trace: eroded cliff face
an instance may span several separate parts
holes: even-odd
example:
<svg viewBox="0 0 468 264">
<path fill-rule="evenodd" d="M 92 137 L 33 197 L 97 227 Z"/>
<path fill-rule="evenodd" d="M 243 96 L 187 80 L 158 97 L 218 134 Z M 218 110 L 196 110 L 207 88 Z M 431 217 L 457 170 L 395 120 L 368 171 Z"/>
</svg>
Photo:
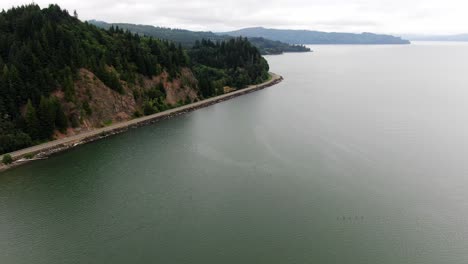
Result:
<svg viewBox="0 0 468 264">
<path fill-rule="evenodd" d="M 143 90 L 147 90 L 161 82 L 163 83 L 166 94 L 166 98 L 165 102 L 169 105 L 175 106 L 177 104 L 181 102 L 186 102 L 188 98 L 188 100 L 192 102 L 199 100 L 198 93 L 198 82 L 191 71 L 187 68 L 183 68 L 179 77 L 174 79 L 171 82 L 167 73 L 165 72 L 158 76 L 155 76 L 151 79 L 145 78 L 144 81 Z"/>
<path fill-rule="evenodd" d="M 198 82 L 191 71 L 185 67 L 177 78 L 169 78 L 169 76 L 165 71 L 161 75 L 150 78 L 141 76 L 135 84 L 129 84 L 125 82 L 121 82 L 124 89 L 122 94 L 115 91 L 109 88 L 90 71 L 86 69 L 79 69 L 79 77 L 75 83 L 75 100 L 72 102 L 67 102 L 64 98 L 64 93 L 60 90 L 56 91 L 53 95 L 59 99 L 63 106 L 65 112 L 73 124 L 74 128 L 68 129 L 67 136 L 73 135 L 81 132 L 105 126 L 114 123 L 126 121 L 135 117 L 135 113 L 143 113 L 142 109 L 144 101 L 140 95 L 152 88 L 162 83 L 165 91 L 165 103 L 170 107 L 199 100 L 198 91 Z M 60 138 L 66 135 L 56 132 L 55 138 Z"/>
</svg>

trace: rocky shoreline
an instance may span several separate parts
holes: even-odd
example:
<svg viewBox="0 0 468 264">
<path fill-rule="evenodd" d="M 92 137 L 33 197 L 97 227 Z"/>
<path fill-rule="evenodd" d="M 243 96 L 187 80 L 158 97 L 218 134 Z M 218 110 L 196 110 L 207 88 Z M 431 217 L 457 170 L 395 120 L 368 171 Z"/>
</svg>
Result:
<svg viewBox="0 0 468 264">
<path fill-rule="evenodd" d="M 202 108 L 246 94 L 260 90 L 274 85 L 282 81 L 283 77 L 270 72 L 271 79 L 261 84 L 255 85 L 226 94 L 210 98 L 197 102 L 151 115 L 131 120 L 81 134 L 75 136 L 49 142 L 39 145 L 9 153 L 15 161 L 9 165 L 0 164 L 0 172 L 11 168 L 16 167 L 31 161 L 40 159 L 44 159 L 52 155 L 75 147 L 84 144 L 88 143 L 117 134 L 121 133 L 129 129 L 147 125 L 163 120 L 171 118 Z M 28 159 L 24 157 L 33 156 L 34 158 Z M 0 157 L 1 162 L 2 157 Z"/>
</svg>

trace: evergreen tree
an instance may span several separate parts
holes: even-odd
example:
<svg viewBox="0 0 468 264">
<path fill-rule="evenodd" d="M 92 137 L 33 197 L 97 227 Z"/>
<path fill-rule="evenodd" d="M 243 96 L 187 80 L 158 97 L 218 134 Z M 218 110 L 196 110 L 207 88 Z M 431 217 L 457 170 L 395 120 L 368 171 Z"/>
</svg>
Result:
<svg viewBox="0 0 468 264">
<path fill-rule="evenodd" d="M 68 119 L 63 110 L 62 106 L 58 100 L 54 97 L 52 100 L 52 104 L 55 111 L 55 122 L 54 120 L 55 126 L 60 132 L 65 133 L 68 126 Z"/>
<path fill-rule="evenodd" d="M 39 120 L 37 116 L 36 110 L 33 105 L 31 101 L 32 100 L 28 100 L 26 107 L 25 117 L 26 131 L 30 136 L 33 140 L 40 139 L 41 137 Z"/>
<path fill-rule="evenodd" d="M 56 110 L 55 109 L 53 104 L 49 99 L 45 97 L 41 97 L 40 103 L 37 112 L 38 117 L 40 124 L 40 138 L 43 139 L 49 139 L 53 133 L 55 129 Z"/>
<path fill-rule="evenodd" d="M 65 99 L 70 102 L 71 101 L 73 101 L 75 97 L 75 92 L 73 79 L 72 72 L 70 68 L 71 67 L 66 67 L 63 74 L 64 75 L 63 84 L 63 88 L 65 96 Z"/>
</svg>

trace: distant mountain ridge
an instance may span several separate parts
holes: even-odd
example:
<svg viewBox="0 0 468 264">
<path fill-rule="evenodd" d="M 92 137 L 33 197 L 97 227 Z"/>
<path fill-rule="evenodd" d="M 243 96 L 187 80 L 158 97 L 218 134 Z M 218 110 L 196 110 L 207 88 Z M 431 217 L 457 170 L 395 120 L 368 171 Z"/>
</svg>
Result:
<svg viewBox="0 0 468 264">
<path fill-rule="evenodd" d="M 410 44 L 410 41 L 390 35 L 377 34 L 371 33 L 362 33 L 360 34 L 350 33 L 327 32 L 304 30 L 276 29 L 271 29 L 260 27 L 253 27 L 251 28 L 246 28 L 234 31 L 218 33 L 220 35 L 240 36 L 249 37 L 261 37 L 273 40 L 284 42 L 291 44 Z"/>
<path fill-rule="evenodd" d="M 453 41 L 464 42 L 468 42 L 468 32 L 467 34 L 447 35 L 404 35 L 404 37 L 413 41 Z"/>
<path fill-rule="evenodd" d="M 143 25 L 124 23 L 110 23 L 94 20 L 90 20 L 89 23 L 101 28 L 108 29 L 112 26 L 121 28 L 136 33 L 161 39 L 169 40 L 173 42 L 180 43 L 183 47 L 188 48 L 192 47 L 196 42 L 205 39 L 213 41 L 223 41 L 231 38 L 234 36 L 216 34 L 209 31 L 193 31 L 182 29 L 176 29 L 147 25 Z M 301 45 L 293 45 L 260 37 L 248 37 L 248 39 L 252 44 L 258 48 L 263 55 L 274 54 L 280 54 L 284 52 L 309 52 L 310 49 Z"/>
<path fill-rule="evenodd" d="M 103 21 L 93 20 L 89 20 L 88 23 L 92 24 L 101 28 L 108 29 L 112 26 L 131 31 L 131 32 L 155 37 L 155 38 L 164 39 L 179 43 L 186 47 L 192 46 L 196 40 L 209 39 L 213 41 L 221 40 L 225 40 L 225 36 L 215 34 L 215 33 L 207 31 L 193 31 L 182 29 L 168 28 L 149 25 L 136 24 L 124 23 L 108 23 Z"/>
</svg>

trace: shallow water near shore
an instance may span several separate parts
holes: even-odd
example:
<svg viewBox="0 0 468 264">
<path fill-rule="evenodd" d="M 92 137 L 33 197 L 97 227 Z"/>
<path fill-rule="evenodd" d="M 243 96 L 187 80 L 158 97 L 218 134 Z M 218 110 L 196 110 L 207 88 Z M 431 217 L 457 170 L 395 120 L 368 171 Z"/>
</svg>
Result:
<svg viewBox="0 0 468 264">
<path fill-rule="evenodd" d="M 468 263 L 468 135 L 468 44 L 417 43 L 403 46 L 312 46 L 314 53 L 267 56 L 272 71 L 286 78 L 278 85 L 149 126 L 136 129 L 4 172 L 0 173 L 0 263 L 346 263 Z"/>
</svg>

